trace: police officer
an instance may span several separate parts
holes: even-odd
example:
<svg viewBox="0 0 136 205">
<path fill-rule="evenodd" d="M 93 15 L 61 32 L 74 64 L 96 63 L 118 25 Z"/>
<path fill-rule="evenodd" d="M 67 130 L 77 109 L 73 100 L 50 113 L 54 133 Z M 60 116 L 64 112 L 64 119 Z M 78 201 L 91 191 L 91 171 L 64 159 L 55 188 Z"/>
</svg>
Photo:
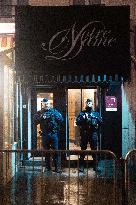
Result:
<svg viewBox="0 0 136 205">
<path fill-rule="evenodd" d="M 86 150 L 88 142 L 90 143 L 90 146 L 92 150 L 96 150 L 97 148 L 97 147 L 98 129 L 102 122 L 102 118 L 100 116 L 98 112 L 93 111 L 92 106 L 92 101 L 91 99 L 87 99 L 86 103 L 86 107 L 85 110 L 81 111 L 78 116 L 76 120 L 76 124 L 81 127 L 81 142 L 80 144 L 81 150 Z M 79 163 L 79 170 L 80 172 L 84 172 L 84 161 L 85 155 L 83 152 L 80 156 Z M 93 169 L 95 170 L 96 167 L 95 162 L 96 155 L 92 155 L 93 157 Z"/>
<path fill-rule="evenodd" d="M 58 129 L 62 122 L 63 122 L 63 118 L 61 114 L 57 109 L 51 108 L 50 103 L 50 101 L 46 98 L 45 97 L 42 101 L 42 109 L 36 113 L 35 117 L 34 118 L 36 124 L 40 124 L 40 126 L 42 133 L 42 138 L 43 146 L 45 150 L 49 150 L 51 148 L 54 150 L 58 150 Z M 55 167 L 55 172 L 61 173 L 60 167 L 58 154 L 56 152 L 53 156 L 53 160 Z M 45 158 L 46 170 L 49 171 L 51 170 L 50 161 L 50 154 L 46 154 Z"/>
</svg>

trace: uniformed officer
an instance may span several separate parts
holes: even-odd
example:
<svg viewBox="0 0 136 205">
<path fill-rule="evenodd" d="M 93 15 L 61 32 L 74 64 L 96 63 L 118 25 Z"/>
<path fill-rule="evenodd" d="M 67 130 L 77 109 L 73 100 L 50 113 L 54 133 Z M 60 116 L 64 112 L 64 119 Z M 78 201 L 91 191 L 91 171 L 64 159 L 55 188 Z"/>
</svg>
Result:
<svg viewBox="0 0 136 205">
<path fill-rule="evenodd" d="M 42 133 L 42 137 L 43 147 L 45 150 L 49 150 L 51 148 L 54 150 L 58 150 L 58 140 L 59 136 L 58 135 L 59 127 L 63 121 L 63 118 L 61 114 L 57 109 L 51 108 L 50 103 L 50 101 L 46 98 L 45 97 L 42 101 L 42 109 L 36 113 L 34 119 L 36 123 L 36 124 L 40 124 L 40 126 Z M 60 167 L 58 154 L 56 152 L 53 156 L 53 160 L 55 167 L 55 171 L 59 173 L 60 171 L 61 173 Z M 46 154 L 45 158 L 46 170 L 49 171 L 51 170 L 50 161 L 50 154 Z"/>
<path fill-rule="evenodd" d="M 91 99 L 87 99 L 86 103 L 86 107 L 85 110 L 81 111 L 78 116 L 76 120 L 76 123 L 79 127 L 80 125 L 81 130 L 79 131 L 81 131 L 80 136 L 81 134 L 81 142 L 80 144 L 81 150 L 86 150 L 88 142 L 90 143 L 90 146 L 92 150 L 96 150 L 97 148 L 97 147 L 98 129 L 102 122 L 102 118 L 100 116 L 98 112 L 93 111 L 92 106 L 92 101 Z M 80 172 L 84 172 L 84 161 L 85 155 L 83 152 L 80 156 L 79 163 L 79 170 Z M 94 153 L 93 158 L 93 167 L 94 171 L 96 167 L 95 164 L 95 160 L 96 156 Z"/>
</svg>

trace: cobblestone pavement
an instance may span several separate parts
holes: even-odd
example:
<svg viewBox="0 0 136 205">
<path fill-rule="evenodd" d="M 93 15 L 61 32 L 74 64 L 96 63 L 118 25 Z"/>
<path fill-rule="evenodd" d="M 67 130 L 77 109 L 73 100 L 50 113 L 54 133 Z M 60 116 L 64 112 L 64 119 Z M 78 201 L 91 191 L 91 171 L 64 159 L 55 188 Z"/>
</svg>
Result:
<svg viewBox="0 0 136 205">
<path fill-rule="evenodd" d="M 90 168 L 90 170 L 84 174 L 80 174 L 76 169 L 63 169 L 63 171 L 60 175 L 52 171 L 48 172 L 42 172 L 40 168 L 36 170 L 32 171 L 31 167 L 25 169 L 25 171 L 21 168 L 8 186 L 0 190 L 1 194 L 0 199 L 0 205 L 59 205 L 115 205 L 115 185 L 113 179 L 105 179 L 97 177 L 96 173 Z M 119 195 L 119 191 L 118 190 L 117 205 L 121 203 Z"/>
</svg>

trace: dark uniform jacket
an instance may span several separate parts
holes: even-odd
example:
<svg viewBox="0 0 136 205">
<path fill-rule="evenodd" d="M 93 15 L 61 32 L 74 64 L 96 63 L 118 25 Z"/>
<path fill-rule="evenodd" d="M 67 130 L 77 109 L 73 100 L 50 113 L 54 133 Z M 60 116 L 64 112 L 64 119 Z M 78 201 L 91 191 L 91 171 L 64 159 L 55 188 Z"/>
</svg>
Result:
<svg viewBox="0 0 136 205">
<path fill-rule="evenodd" d="M 61 123 L 62 121 L 63 123 L 63 118 L 61 114 L 57 109 L 51 108 L 49 110 L 45 110 L 44 108 L 37 112 L 37 113 L 34 118 L 34 120 L 36 124 L 40 124 L 40 129 L 41 127 L 42 133 L 43 135 L 47 133 L 56 133 L 58 130 Z"/>
<path fill-rule="evenodd" d="M 90 129 L 93 133 L 93 131 L 97 131 L 97 130 L 100 124 L 101 126 L 102 122 L 102 119 L 99 114 L 99 113 L 94 111 L 91 109 L 88 109 L 81 111 L 78 116 L 76 120 L 76 124 L 82 127 L 81 128 L 81 129 L 86 130 Z"/>
</svg>

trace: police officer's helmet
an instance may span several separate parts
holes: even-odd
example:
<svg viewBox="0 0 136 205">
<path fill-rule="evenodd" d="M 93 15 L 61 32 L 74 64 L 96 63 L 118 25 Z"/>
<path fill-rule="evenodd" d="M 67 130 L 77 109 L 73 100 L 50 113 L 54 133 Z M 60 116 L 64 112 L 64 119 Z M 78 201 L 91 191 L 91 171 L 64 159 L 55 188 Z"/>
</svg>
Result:
<svg viewBox="0 0 136 205">
<path fill-rule="evenodd" d="M 92 102 L 92 99 L 88 99 L 87 98 L 86 103 Z"/>
<path fill-rule="evenodd" d="M 48 98 L 44 98 L 41 102 L 48 102 Z"/>
</svg>

